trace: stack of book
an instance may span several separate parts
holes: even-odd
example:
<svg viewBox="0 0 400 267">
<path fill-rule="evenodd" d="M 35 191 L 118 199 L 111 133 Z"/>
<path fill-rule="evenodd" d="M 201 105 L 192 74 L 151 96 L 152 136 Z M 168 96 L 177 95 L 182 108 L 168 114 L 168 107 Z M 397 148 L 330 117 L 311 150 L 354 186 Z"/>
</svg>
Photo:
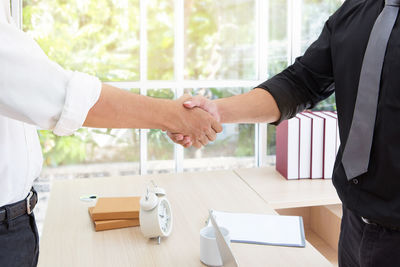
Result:
<svg viewBox="0 0 400 267">
<path fill-rule="evenodd" d="M 283 122 L 277 127 L 276 134 L 276 168 L 286 179 L 331 179 L 336 155 L 340 145 L 339 131 L 338 127 L 337 112 L 326 111 L 312 112 L 308 111 L 299 114 L 295 117 L 289 120 Z"/>
<path fill-rule="evenodd" d="M 93 207 L 89 207 L 89 214 L 94 224 L 95 231 L 99 231 L 122 228 L 128 227 L 139 226 L 140 197 L 120 197 L 118 198 L 99 198 L 95 206 Z"/>
</svg>

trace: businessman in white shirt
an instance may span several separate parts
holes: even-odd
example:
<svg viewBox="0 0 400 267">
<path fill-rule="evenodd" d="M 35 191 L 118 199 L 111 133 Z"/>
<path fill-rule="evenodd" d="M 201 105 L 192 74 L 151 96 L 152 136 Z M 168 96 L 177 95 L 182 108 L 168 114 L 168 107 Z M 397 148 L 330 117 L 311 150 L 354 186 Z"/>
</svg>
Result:
<svg viewBox="0 0 400 267">
<path fill-rule="evenodd" d="M 105 128 L 150 128 L 167 130 L 171 132 L 182 133 L 191 137 L 197 148 L 216 138 L 216 134 L 222 130 L 221 125 L 210 115 L 201 109 L 187 110 L 181 105 L 185 100 L 185 96 L 175 101 L 158 99 L 133 94 L 101 83 L 98 78 L 82 73 L 65 70 L 50 60 L 32 39 L 16 27 L 10 16 L 10 0 L 0 0 L 0 266 L 9 267 L 36 266 L 38 257 L 38 235 L 32 211 L 37 201 L 36 193 L 32 189 L 33 180 L 40 174 L 42 163 L 42 156 L 37 134 L 37 127 L 51 130 L 57 135 L 71 135 L 81 126 Z"/>
</svg>

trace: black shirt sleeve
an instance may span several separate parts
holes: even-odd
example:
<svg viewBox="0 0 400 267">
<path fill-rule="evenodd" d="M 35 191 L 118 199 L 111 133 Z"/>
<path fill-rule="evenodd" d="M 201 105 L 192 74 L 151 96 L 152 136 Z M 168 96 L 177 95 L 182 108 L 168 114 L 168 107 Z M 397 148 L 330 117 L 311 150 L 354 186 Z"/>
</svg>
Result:
<svg viewBox="0 0 400 267">
<path fill-rule="evenodd" d="M 331 51 L 330 42 L 331 44 L 331 30 L 330 25 L 332 17 L 326 22 L 321 34 L 317 40 L 310 46 L 302 57 L 297 58 L 294 64 L 290 66 L 282 72 L 261 84 L 256 88 L 261 88 L 267 90 L 274 98 L 281 113 L 281 118 L 273 124 L 277 125 L 284 120 L 292 118 L 298 113 L 306 109 L 314 107 L 317 103 L 331 95 L 334 90 Z"/>
</svg>

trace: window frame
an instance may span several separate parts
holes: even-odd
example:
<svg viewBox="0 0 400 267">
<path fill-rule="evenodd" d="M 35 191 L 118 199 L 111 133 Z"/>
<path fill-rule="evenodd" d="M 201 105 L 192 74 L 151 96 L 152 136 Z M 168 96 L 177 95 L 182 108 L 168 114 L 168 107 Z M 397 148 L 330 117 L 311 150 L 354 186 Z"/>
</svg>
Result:
<svg viewBox="0 0 400 267">
<path fill-rule="evenodd" d="M 252 88 L 268 79 L 268 53 L 266 45 L 268 41 L 269 31 L 269 26 L 267 22 L 269 18 L 269 1 L 261 0 L 255 0 L 255 20 L 256 28 L 255 32 L 256 48 L 256 79 L 252 80 L 184 80 L 184 57 L 183 53 L 184 49 L 184 0 L 173 0 L 174 4 L 174 81 L 149 81 L 147 78 L 147 66 L 148 62 L 147 47 L 147 0 L 140 0 L 140 81 L 135 81 L 107 82 L 109 84 L 123 89 L 140 88 L 140 95 L 146 95 L 148 89 L 158 89 L 169 88 L 175 93 L 175 97 L 180 97 L 183 93 L 185 88 L 228 88 L 241 87 Z M 287 24 L 288 44 L 288 54 L 287 61 L 288 65 L 292 63 L 296 57 L 300 55 L 301 49 L 301 10 L 302 2 L 297 0 L 286 0 L 288 8 Z M 259 167 L 267 165 L 267 123 L 257 123 L 255 126 L 255 145 L 254 166 Z M 140 174 L 144 175 L 148 173 L 147 135 L 149 130 L 145 129 L 140 129 Z M 17 26 L 22 29 L 22 24 L 23 0 L 11 0 L 11 13 L 16 22 Z M 182 146 L 174 144 L 175 164 L 175 172 L 183 172 L 184 150 Z"/>
</svg>

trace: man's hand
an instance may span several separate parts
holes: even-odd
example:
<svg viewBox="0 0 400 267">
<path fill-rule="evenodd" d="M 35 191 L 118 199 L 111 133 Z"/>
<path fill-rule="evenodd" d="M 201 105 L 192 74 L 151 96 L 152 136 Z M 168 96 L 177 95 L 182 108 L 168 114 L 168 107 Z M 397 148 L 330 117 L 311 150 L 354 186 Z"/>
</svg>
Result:
<svg viewBox="0 0 400 267">
<path fill-rule="evenodd" d="M 183 102 L 185 102 L 184 106 L 189 109 L 196 107 L 203 109 L 213 115 L 218 122 L 223 123 L 269 123 L 278 121 L 281 116 L 281 114 L 276 102 L 272 95 L 267 91 L 260 88 L 255 89 L 243 94 L 211 101 L 201 96 L 197 96 L 189 100 Z M 168 134 L 173 141 L 186 147 L 191 146 L 192 138 L 181 132 L 175 132 L 171 131 Z"/>
<path fill-rule="evenodd" d="M 184 95 L 176 101 L 179 106 L 178 108 L 179 112 L 172 128 L 167 130 L 167 134 L 173 141 L 186 147 L 188 147 L 192 145 L 198 148 L 207 145 L 209 141 L 214 141 L 216 138 L 216 134 L 222 132 L 222 127 L 219 121 L 218 113 L 216 107 L 208 100 L 200 96 L 192 98 L 188 95 Z M 202 109 L 194 108 L 196 107 L 200 107 Z"/>
<path fill-rule="evenodd" d="M 192 98 L 185 96 L 185 101 L 183 102 L 183 106 L 188 109 L 193 109 L 197 107 L 207 112 L 218 122 L 220 121 L 220 115 L 218 111 L 217 105 L 212 101 L 202 96 L 199 95 Z M 198 148 L 199 148 L 198 144 L 194 143 L 192 138 L 179 132 L 175 133 L 167 131 L 167 135 L 176 143 L 181 145 L 187 148 L 193 145 Z M 208 141 L 215 141 L 215 135 L 214 138 Z"/>
</svg>

